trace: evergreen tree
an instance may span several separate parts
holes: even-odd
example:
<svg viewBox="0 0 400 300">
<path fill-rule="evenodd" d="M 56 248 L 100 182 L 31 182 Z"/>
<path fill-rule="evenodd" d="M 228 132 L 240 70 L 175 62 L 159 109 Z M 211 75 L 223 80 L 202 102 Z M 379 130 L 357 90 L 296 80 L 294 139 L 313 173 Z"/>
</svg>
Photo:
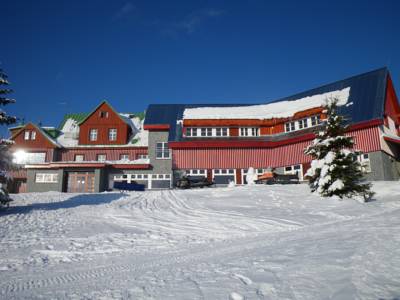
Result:
<svg viewBox="0 0 400 300">
<path fill-rule="evenodd" d="M 345 135 L 346 128 L 343 116 L 337 115 L 337 105 L 338 99 L 328 99 L 324 111 L 327 115 L 327 120 L 325 121 L 323 130 L 318 132 L 317 136 L 311 145 L 306 148 L 305 153 L 312 156 L 314 159 L 311 164 L 311 168 L 307 171 L 306 176 L 310 179 L 309 184 L 312 191 L 315 191 L 321 195 L 327 197 L 336 195 L 341 198 L 346 197 L 351 197 L 359 195 L 363 196 L 365 200 L 369 199 L 373 194 L 370 189 L 371 185 L 363 181 L 363 167 L 357 159 L 357 153 L 352 150 L 354 145 L 353 138 Z"/>
<path fill-rule="evenodd" d="M 4 187 L 4 185 L 7 181 L 8 177 L 7 171 L 11 169 L 13 165 L 12 162 L 12 156 L 9 150 L 10 145 L 12 145 L 13 141 L 8 139 L 0 138 L 0 200 L 0 204 L 7 204 L 10 200 L 7 191 Z M 15 103 L 15 100 L 7 97 L 13 90 L 6 88 L 9 84 L 7 79 L 7 75 L 0 69 L 0 106 L 4 106 L 11 103 Z M 12 124 L 16 122 L 16 117 L 11 116 L 7 115 L 5 111 L 0 108 L 0 125 L 8 125 Z"/>
</svg>

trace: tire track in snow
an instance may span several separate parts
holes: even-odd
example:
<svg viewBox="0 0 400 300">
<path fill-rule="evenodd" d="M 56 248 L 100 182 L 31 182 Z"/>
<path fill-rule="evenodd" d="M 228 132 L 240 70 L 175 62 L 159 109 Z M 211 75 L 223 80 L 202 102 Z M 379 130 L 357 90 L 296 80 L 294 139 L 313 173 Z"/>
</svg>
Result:
<svg viewBox="0 0 400 300">
<path fill-rule="evenodd" d="M 216 243 L 209 247 L 191 246 L 181 251 L 171 252 L 163 255 L 157 259 L 145 257 L 135 257 L 132 263 L 132 257 L 121 258 L 122 263 L 114 263 L 113 265 L 103 266 L 82 270 L 76 270 L 60 272 L 57 275 L 39 278 L 34 273 L 27 275 L 32 277 L 27 279 L 19 278 L 15 278 L 7 282 L 3 282 L 0 286 L 0 295 L 7 296 L 14 294 L 28 292 L 40 289 L 41 292 L 46 289 L 51 289 L 55 287 L 67 287 L 71 285 L 75 287 L 80 284 L 84 284 L 86 286 L 99 284 L 99 279 L 106 280 L 107 283 L 114 280 L 116 284 L 122 279 L 129 277 L 139 276 L 149 272 L 159 271 L 162 268 L 173 268 L 177 266 L 186 266 L 209 261 L 210 259 L 220 261 L 231 260 L 235 260 L 235 256 L 239 259 L 245 255 L 266 247 L 273 245 L 278 248 L 280 244 L 294 239 L 292 235 L 293 231 L 299 232 L 303 232 L 307 235 L 316 230 L 309 230 L 326 227 L 330 230 L 332 230 L 331 226 L 337 224 L 350 224 L 353 222 L 357 222 L 361 219 L 368 218 L 388 212 L 382 210 L 380 213 L 360 216 L 349 220 L 342 220 L 321 224 L 312 225 L 286 232 L 279 232 L 261 235 L 256 241 L 254 238 L 247 238 L 221 243 Z M 299 238 L 295 235 L 294 240 Z M 393 209 L 389 211 L 393 214 Z"/>
</svg>

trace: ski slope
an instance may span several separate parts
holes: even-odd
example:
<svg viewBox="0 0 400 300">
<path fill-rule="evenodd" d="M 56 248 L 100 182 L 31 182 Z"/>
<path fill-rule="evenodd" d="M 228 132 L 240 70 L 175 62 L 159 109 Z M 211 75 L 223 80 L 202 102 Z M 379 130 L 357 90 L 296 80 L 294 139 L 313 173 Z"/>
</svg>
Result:
<svg viewBox="0 0 400 300">
<path fill-rule="evenodd" d="M 376 202 L 363 203 L 353 200 L 322 199 L 310 193 L 306 185 L 217 188 L 181 191 L 177 190 L 151 191 L 131 193 L 71 194 L 52 193 L 15 195 L 13 207 L 0 213 L 0 249 L 3 254 L 0 258 L 0 299 L 228 299 L 400 299 L 400 182 L 376 182 L 374 186 Z"/>
</svg>

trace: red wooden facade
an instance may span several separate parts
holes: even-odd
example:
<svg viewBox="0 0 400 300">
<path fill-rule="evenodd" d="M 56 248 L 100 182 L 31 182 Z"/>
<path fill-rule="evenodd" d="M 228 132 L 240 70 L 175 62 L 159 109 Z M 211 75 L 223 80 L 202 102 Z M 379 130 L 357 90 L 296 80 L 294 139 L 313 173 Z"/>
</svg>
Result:
<svg viewBox="0 0 400 300">
<path fill-rule="evenodd" d="M 115 112 L 111 106 L 107 102 L 103 102 L 80 124 L 79 141 L 79 145 L 119 145 L 126 144 L 128 141 L 129 135 L 131 131 L 130 127 L 122 118 L 119 114 Z M 109 129 L 117 129 L 117 135 L 115 140 L 109 140 Z M 96 140 L 90 140 L 90 130 L 93 129 L 97 130 L 97 136 Z"/>
<path fill-rule="evenodd" d="M 257 147 L 244 147 L 239 148 L 231 147 L 213 147 L 207 148 L 203 147 L 189 148 L 179 148 L 178 143 L 174 146 L 173 152 L 173 167 L 176 169 L 228 169 L 230 168 L 239 169 L 251 167 L 257 168 L 278 167 L 287 166 L 302 163 L 310 163 L 311 157 L 304 154 L 304 149 L 310 144 L 313 137 L 311 135 L 308 140 L 304 141 L 294 142 L 275 147 L 270 147 L 267 143 L 263 148 L 260 143 Z M 380 139 L 379 126 L 353 130 L 346 135 L 354 136 L 356 149 L 365 152 L 371 152 L 380 150 Z"/>
<path fill-rule="evenodd" d="M 35 150 L 31 152 L 41 152 L 45 149 L 52 149 L 57 148 L 55 144 L 49 140 L 49 138 L 44 135 L 41 130 L 34 125 L 29 123 L 23 127 L 13 134 L 12 138 L 16 144 L 12 146 L 15 149 L 20 149 Z M 25 133 L 28 132 L 28 139 L 25 139 Z M 33 131 L 34 133 L 34 139 L 33 136 Z"/>
</svg>

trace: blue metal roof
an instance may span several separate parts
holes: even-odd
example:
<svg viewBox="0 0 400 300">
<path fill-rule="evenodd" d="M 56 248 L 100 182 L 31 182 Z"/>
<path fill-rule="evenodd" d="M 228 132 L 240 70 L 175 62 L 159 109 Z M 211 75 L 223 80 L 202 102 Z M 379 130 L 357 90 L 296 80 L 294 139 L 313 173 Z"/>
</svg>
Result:
<svg viewBox="0 0 400 300">
<path fill-rule="evenodd" d="M 385 100 L 387 77 L 389 73 L 387 68 L 385 67 L 376 70 L 358 75 L 328 84 L 290 96 L 272 102 L 275 102 L 289 100 L 294 100 L 313 95 L 325 93 L 350 87 L 350 93 L 348 103 L 353 103 L 352 105 L 339 107 L 338 112 L 339 113 L 349 118 L 349 123 L 358 123 L 379 118 L 383 118 Z"/>
<path fill-rule="evenodd" d="M 350 93 L 348 103 L 353 103 L 352 105 L 339 107 L 339 113 L 349 118 L 349 123 L 356 123 L 376 119 L 383 118 L 385 99 L 387 78 L 389 73 L 386 67 L 328 84 L 287 97 L 270 102 L 289 101 L 295 100 L 309 96 L 325 93 L 350 87 Z M 150 104 L 146 112 L 144 125 L 159 124 L 169 124 L 170 128 L 169 141 L 177 141 L 181 137 L 180 126 L 176 126 L 177 121 L 182 119 L 185 108 L 208 107 L 228 107 L 252 105 L 261 104 L 258 103 L 248 104 L 192 104 L 188 105 L 182 104 Z"/>
</svg>

